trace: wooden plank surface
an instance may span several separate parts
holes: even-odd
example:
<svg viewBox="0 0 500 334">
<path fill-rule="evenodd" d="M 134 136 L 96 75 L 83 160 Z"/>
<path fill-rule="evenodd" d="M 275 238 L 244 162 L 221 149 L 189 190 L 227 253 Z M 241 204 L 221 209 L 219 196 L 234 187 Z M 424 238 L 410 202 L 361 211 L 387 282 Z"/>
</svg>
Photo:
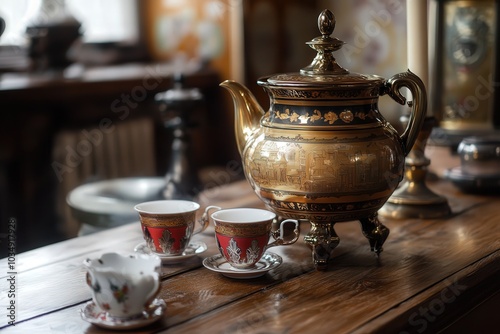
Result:
<svg viewBox="0 0 500 334">
<path fill-rule="evenodd" d="M 500 249 L 497 238 L 500 233 L 496 218 L 491 216 L 488 220 L 483 220 L 484 225 L 492 228 L 479 229 L 464 215 L 463 219 L 453 220 L 453 225 L 435 220 L 418 224 L 414 221 L 393 222 L 412 232 L 388 242 L 379 262 L 374 260 L 358 240 L 348 240 L 349 251 L 336 257 L 330 271 L 326 272 L 310 272 L 239 301 L 229 307 L 217 309 L 210 313 L 164 332 L 189 333 L 203 326 L 214 328 L 216 332 L 232 332 L 236 330 L 247 332 L 264 332 L 272 328 L 278 332 L 295 333 L 302 333 L 314 330 L 320 332 L 349 333 L 367 327 L 366 323 L 414 299 L 417 306 L 426 301 L 425 295 L 430 293 L 437 285 L 450 286 L 458 279 L 470 273 L 467 269 L 462 273 L 462 268 L 475 267 L 476 260 L 491 257 L 487 262 L 490 270 L 498 270 L 500 263 Z M 489 203 L 483 210 L 494 208 L 495 203 Z M 338 228 L 339 237 L 344 234 L 343 228 Z M 347 229 L 347 223 L 341 226 Z"/>
<path fill-rule="evenodd" d="M 357 222 L 340 223 L 335 226 L 341 242 L 334 254 L 334 259 L 327 272 L 316 272 L 312 264 L 311 253 L 301 238 L 295 245 L 271 249 L 284 258 L 284 264 L 260 278 L 248 280 L 231 279 L 205 269 L 201 264 L 201 258 L 216 254 L 212 227 L 197 237 L 209 245 L 209 250 L 200 257 L 180 265 L 163 267 L 164 278 L 160 295 L 167 303 L 166 315 L 160 322 L 142 329 L 138 333 L 163 332 L 167 333 L 228 332 L 273 332 L 278 333 L 329 332 L 348 333 L 385 332 L 420 329 L 409 322 L 410 318 L 418 308 L 439 299 L 444 290 L 447 298 L 453 286 L 466 286 L 459 292 L 463 296 L 492 294 L 500 289 L 498 278 L 500 270 L 500 225 L 498 221 L 500 198 L 462 194 L 448 182 L 440 181 L 430 186 L 446 194 L 455 215 L 449 218 L 424 220 L 416 219 L 400 220 L 381 219 L 392 230 L 380 258 L 376 258 L 370 250 Z M 4 327 L 1 333 L 48 333 L 53 332 L 76 333 L 98 333 L 109 332 L 88 324 L 80 318 L 79 311 L 90 298 L 90 293 L 84 281 L 83 259 L 111 250 L 131 251 L 142 239 L 139 222 L 100 233 L 70 240 L 21 254 L 17 258 L 19 268 L 18 295 L 17 303 L 19 312 L 16 326 Z M 211 204 L 226 207 L 263 207 L 246 182 L 242 181 L 231 185 L 206 191 L 200 199 L 202 207 Z M 467 299 L 456 298 L 453 303 L 446 303 L 446 312 L 427 326 L 438 326 L 449 321 L 450 314 L 458 315 L 469 305 Z M 302 235 L 308 232 L 309 224 L 301 223 Z M 1 294 L 0 305 L 6 305 L 6 294 Z M 0 326 L 6 325 L 5 319 L 1 319 Z"/>
</svg>

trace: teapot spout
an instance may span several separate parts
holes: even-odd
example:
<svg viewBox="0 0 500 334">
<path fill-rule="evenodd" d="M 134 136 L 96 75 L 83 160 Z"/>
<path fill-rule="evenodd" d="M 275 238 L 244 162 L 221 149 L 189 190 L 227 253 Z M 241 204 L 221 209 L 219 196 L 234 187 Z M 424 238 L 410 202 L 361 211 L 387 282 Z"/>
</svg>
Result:
<svg viewBox="0 0 500 334">
<path fill-rule="evenodd" d="M 226 80 L 219 85 L 228 90 L 233 100 L 235 115 L 235 132 L 237 145 L 240 155 L 243 155 L 243 151 L 248 141 L 260 128 L 260 118 L 264 115 L 264 111 L 248 88 L 238 82 L 231 80 Z"/>
</svg>

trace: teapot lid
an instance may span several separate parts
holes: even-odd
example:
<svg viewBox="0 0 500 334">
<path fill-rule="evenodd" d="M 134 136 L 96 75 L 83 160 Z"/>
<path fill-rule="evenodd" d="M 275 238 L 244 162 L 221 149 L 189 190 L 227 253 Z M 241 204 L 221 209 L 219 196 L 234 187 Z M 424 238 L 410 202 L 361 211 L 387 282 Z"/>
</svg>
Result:
<svg viewBox="0 0 500 334">
<path fill-rule="evenodd" d="M 378 85 L 385 81 L 383 78 L 375 75 L 365 75 L 352 72 L 340 66 L 336 61 L 332 52 L 339 50 L 345 43 L 338 39 L 330 36 L 333 32 L 336 22 L 334 14 L 330 10 L 326 9 L 320 13 L 318 20 L 318 26 L 321 36 L 317 37 L 306 43 L 313 49 L 317 51 L 317 55 L 309 65 L 301 69 L 300 72 L 279 74 L 262 78 L 258 80 L 259 85 L 292 86 L 322 86 L 326 85 L 330 86 L 335 85 L 343 86 L 348 85 L 356 85 L 367 86 Z"/>
</svg>

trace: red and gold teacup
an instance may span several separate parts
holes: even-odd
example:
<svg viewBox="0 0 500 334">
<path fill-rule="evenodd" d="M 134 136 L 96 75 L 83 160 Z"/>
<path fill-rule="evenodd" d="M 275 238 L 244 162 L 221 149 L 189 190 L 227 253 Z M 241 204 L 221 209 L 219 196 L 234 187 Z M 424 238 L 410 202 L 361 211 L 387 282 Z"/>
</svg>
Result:
<svg viewBox="0 0 500 334">
<path fill-rule="evenodd" d="M 176 256 L 181 255 L 189 244 L 192 235 L 202 232 L 208 225 L 208 223 L 200 222 L 203 223 L 200 230 L 194 231 L 196 219 L 196 212 L 200 207 L 198 203 L 184 200 L 160 200 L 137 204 L 134 208 L 139 214 L 144 238 L 151 251 L 163 256 Z"/>
<path fill-rule="evenodd" d="M 231 266 L 240 269 L 248 269 L 254 267 L 268 248 L 281 245 L 289 245 L 295 243 L 299 236 L 299 224 L 297 220 L 289 219 L 282 221 L 278 230 L 271 231 L 273 222 L 276 218 L 276 214 L 270 211 L 266 210 L 251 208 L 244 208 L 224 209 L 214 206 L 209 206 L 205 210 L 202 220 L 208 222 L 208 212 L 213 209 L 217 210 L 210 215 L 215 225 L 215 231 L 216 241 L 220 252 Z M 290 241 L 284 241 L 284 225 L 287 223 L 295 223 L 294 236 Z M 271 235 L 276 240 L 271 243 L 268 243 Z"/>
</svg>

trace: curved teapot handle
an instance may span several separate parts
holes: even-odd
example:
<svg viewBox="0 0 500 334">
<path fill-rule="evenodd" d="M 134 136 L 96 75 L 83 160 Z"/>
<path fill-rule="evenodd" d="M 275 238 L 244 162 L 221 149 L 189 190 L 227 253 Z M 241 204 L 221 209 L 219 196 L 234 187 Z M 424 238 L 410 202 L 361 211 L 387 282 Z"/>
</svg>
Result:
<svg viewBox="0 0 500 334">
<path fill-rule="evenodd" d="M 427 108 L 427 96 L 424 84 L 420 78 L 409 70 L 407 72 L 396 74 L 385 82 L 385 92 L 393 99 L 400 104 L 404 105 L 406 101 L 405 97 L 400 93 L 400 89 L 404 87 L 408 88 L 412 94 L 413 102 L 408 102 L 408 105 L 411 106 L 411 114 L 406 129 L 400 137 L 404 145 L 405 156 L 409 153 L 415 142 L 425 119 Z"/>
</svg>

